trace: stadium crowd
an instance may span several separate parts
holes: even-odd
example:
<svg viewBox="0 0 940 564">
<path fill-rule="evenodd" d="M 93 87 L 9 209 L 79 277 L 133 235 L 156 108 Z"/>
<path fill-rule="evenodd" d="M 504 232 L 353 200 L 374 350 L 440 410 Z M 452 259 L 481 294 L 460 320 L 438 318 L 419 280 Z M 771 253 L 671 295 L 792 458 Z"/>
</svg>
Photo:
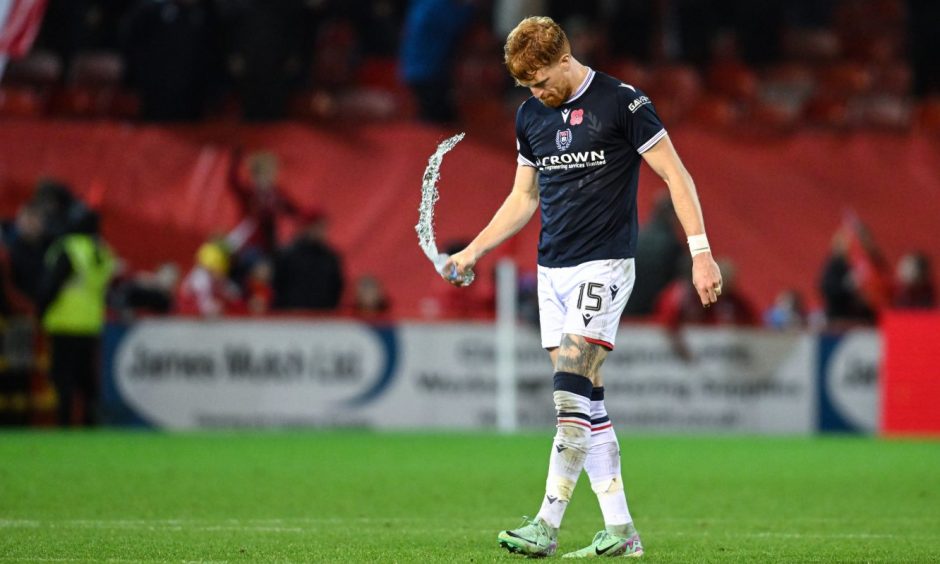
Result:
<svg viewBox="0 0 940 564">
<path fill-rule="evenodd" d="M 688 120 L 715 126 L 752 125 L 786 128 L 810 124 L 823 127 L 940 128 L 940 79 L 932 54 L 939 52 L 940 9 L 935 2 L 920 0 L 771 0 L 766 2 L 679 0 L 561 2 L 557 0 L 354 0 L 134 0 L 50 0 L 36 43 L 27 57 L 9 62 L 0 91 L 0 115 L 49 115 L 173 121 L 230 118 L 258 121 L 290 119 L 330 120 L 341 114 L 376 120 L 410 114 L 434 122 L 486 122 L 488 117 L 512 115 L 520 95 L 497 65 L 503 37 L 517 20 L 532 12 L 551 15 L 569 30 L 573 47 L 588 64 L 645 87 L 666 123 Z"/>
<path fill-rule="evenodd" d="M 390 301 L 376 276 L 363 275 L 347 290 L 341 256 L 328 244 L 326 215 L 318 209 L 302 210 L 278 194 L 276 158 L 263 152 L 248 157 L 248 180 L 242 181 L 237 161 L 232 174 L 231 195 L 242 203 L 242 220 L 228 233 L 211 238 L 196 250 L 193 264 L 180 280 L 180 266 L 169 262 L 152 271 L 129 271 L 98 233 L 98 214 L 61 182 L 42 178 L 14 217 L 3 220 L 0 241 L 0 332 L 5 336 L 1 419 L 23 424 L 23 390 L 38 386 L 47 391 L 40 405 L 58 405 L 58 424 L 94 424 L 93 411 L 98 392 L 95 363 L 104 321 L 127 322 L 139 317 L 171 314 L 204 317 L 289 314 L 349 315 L 369 321 L 386 319 Z M 892 271 L 871 234 L 857 218 L 848 215 L 834 236 L 830 256 L 819 272 L 818 300 L 785 288 L 769 309 L 761 313 L 748 296 L 731 260 L 721 259 L 724 276 L 723 299 L 715 307 L 703 309 L 687 284 L 688 258 L 668 198 L 661 198 L 649 221 L 641 228 L 636 262 L 638 283 L 624 321 L 656 321 L 672 331 L 680 357 L 685 349 L 678 330 L 685 324 L 766 327 L 772 330 L 837 330 L 876 323 L 879 313 L 889 308 L 920 309 L 937 308 L 937 295 L 927 254 L 916 250 L 903 255 Z M 433 286 L 422 310 L 425 317 L 457 319 L 494 316 L 494 296 L 465 292 L 448 285 Z M 523 273 L 518 286 L 520 320 L 537 323 L 537 298 L 531 273 Z M 44 354 L 49 377 L 31 372 L 32 362 L 11 362 L 16 346 Z M 278 241 L 276 223 L 290 219 L 300 224 L 292 241 Z M 71 396 L 82 396 L 84 409 L 72 410 Z M 807 309 L 810 301 L 819 301 L 819 308 Z M 74 320 L 91 319 L 76 329 Z M 79 273 L 84 282 L 77 283 L 71 273 Z"/>
</svg>

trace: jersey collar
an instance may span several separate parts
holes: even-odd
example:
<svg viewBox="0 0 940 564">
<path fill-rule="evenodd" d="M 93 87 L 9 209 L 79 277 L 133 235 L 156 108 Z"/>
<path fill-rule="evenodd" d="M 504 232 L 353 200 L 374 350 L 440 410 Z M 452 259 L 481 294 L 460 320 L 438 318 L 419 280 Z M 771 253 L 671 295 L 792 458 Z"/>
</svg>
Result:
<svg viewBox="0 0 940 564">
<path fill-rule="evenodd" d="M 584 93 L 590 85 L 595 75 L 595 71 L 588 66 L 588 73 L 581 85 L 578 88 L 572 95 L 571 97 L 564 102 L 564 104 L 568 104 L 574 101 L 584 94 Z"/>
</svg>

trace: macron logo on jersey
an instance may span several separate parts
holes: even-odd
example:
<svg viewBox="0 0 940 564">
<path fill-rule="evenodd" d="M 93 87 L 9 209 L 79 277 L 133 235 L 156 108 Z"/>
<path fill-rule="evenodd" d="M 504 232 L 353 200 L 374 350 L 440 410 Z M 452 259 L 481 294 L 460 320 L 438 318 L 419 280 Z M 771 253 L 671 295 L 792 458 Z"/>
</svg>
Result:
<svg viewBox="0 0 940 564">
<path fill-rule="evenodd" d="M 563 120 L 563 123 L 567 124 L 568 122 L 569 114 L 571 119 L 570 124 L 572 126 L 581 124 L 583 121 L 584 109 L 576 109 L 574 110 L 566 109 L 560 111 L 561 116 Z"/>
</svg>

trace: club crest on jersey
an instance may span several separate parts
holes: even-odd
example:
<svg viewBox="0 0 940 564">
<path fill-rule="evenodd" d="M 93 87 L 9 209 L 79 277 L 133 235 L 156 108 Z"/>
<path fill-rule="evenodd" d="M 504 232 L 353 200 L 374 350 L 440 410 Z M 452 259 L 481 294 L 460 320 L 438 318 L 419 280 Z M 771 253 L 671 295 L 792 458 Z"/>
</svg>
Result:
<svg viewBox="0 0 940 564">
<path fill-rule="evenodd" d="M 556 139 L 555 139 L 558 150 L 563 151 L 567 150 L 571 145 L 573 139 L 573 135 L 570 129 L 566 129 L 564 130 L 557 130 Z"/>
<path fill-rule="evenodd" d="M 584 109 L 576 109 L 571 112 L 570 125 L 574 126 L 582 123 L 583 119 Z"/>
</svg>

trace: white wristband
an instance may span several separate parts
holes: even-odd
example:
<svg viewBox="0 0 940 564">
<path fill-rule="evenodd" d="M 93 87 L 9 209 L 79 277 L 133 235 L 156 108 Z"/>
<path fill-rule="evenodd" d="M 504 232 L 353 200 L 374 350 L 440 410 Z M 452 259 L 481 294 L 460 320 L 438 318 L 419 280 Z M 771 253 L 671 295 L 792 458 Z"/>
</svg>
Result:
<svg viewBox="0 0 940 564">
<path fill-rule="evenodd" d="M 702 234 L 689 236 L 687 240 L 692 257 L 705 252 L 710 252 L 710 248 L 707 237 L 704 233 Z"/>
</svg>

